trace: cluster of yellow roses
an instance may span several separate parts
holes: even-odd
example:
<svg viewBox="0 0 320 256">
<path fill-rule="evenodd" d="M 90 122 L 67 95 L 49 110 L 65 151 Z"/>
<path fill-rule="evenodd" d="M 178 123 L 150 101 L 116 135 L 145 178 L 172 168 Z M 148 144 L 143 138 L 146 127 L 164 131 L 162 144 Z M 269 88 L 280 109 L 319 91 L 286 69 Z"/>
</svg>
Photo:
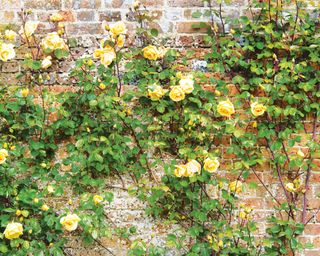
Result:
<svg viewBox="0 0 320 256">
<path fill-rule="evenodd" d="M 241 193 L 242 191 L 242 185 L 243 185 L 241 181 L 240 180 L 236 180 L 232 182 L 229 185 L 230 192 L 235 193 Z"/>
<path fill-rule="evenodd" d="M 232 117 L 230 116 L 235 113 L 235 109 L 233 104 L 232 103 L 228 98 L 226 101 L 222 101 L 218 103 L 217 109 L 218 113 L 222 116 L 228 117 Z M 251 102 L 250 108 L 251 106 L 251 113 L 256 117 L 263 115 L 267 108 L 263 104 L 256 102 L 252 103 Z"/>
<path fill-rule="evenodd" d="M 93 54 L 94 58 L 100 58 L 100 63 L 106 67 L 108 67 L 116 58 L 116 52 L 114 47 L 116 47 L 120 48 L 124 46 L 125 40 L 125 35 L 127 31 L 125 24 L 122 22 L 118 22 L 114 24 L 109 26 L 110 25 L 105 25 L 104 27 L 109 33 L 107 38 L 101 40 L 100 44 L 100 48 L 95 50 Z M 113 46 L 108 43 L 108 41 L 112 42 Z"/>
<path fill-rule="evenodd" d="M 240 208 L 241 208 L 239 212 L 239 218 L 243 220 L 248 220 L 252 219 L 252 216 L 250 214 L 252 213 L 253 209 L 254 208 L 249 207 L 244 204 L 240 204 Z"/>
<path fill-rule="evenodd" d="M 65 216 L 60 218 L 60 223 L 65 230 L 71 232 L 77 229 L 78 225 L 78 224 L 81 220 L 77 214 L 69 214 Z M 8 240 L 19 238 L 23 233 L 23 226 L 21 223 L 17 222 L 11 222 L 13 223 L 8 223 L 4 232 L 4 234 L 5 238 L 10 239 Z M 103 197 L 99 195 L 94 195 L 93 200 L 95 204 L 96 205 L 100 205 L 103 201 Z M 50 209 L 48 205 L 44 204 L 39 208 L 43 211 L 47 211 Z M 15 215 L 19 216 L 22 214 L 21 210 L 17 210 Z M 39 201 L 36 197 L 33 201 L 36 203 L 40 202 Z M 48 186 L 48 191 L 50 190 L 52 193 L 54 190 Z M 32 230 L 29 230 L 30 235 L 32 232 Z"/>
<path fill-rule="evenodd" d="M 194 82 L 192 74 L 191 74 L 184 76 L 183 75 L 178 73 L 176 77 L 180 78 L 179 82 L 179 85 L 172 86 L 169 95 L 170 99 L 176 102 L 180 101 L 184 99 L 186 94 L 190 94 L 194 89 Z M 148 96 L 152 99 L 150 100 L 156 101 L 160 100 L 165 94 L 168 90 L 163 89 L 160 85 L 158 85 L 154 84 L 154 85 L 148 87 Z"/>
<path fill-rule="evenodd" d="M 149 45 L 142 49 L 142 50 L 144 58 L 155 61 L 155 60 L 162 59 L 165 55 L 167 51 L 167 49 L 165 47 L 161 46 L 162 47 L 157 47 L 153 45 Z"/>
<path fill-rule="evenodd" d="M 5 149 L 0 149 L 0 164 L 3 164 L 6 160 L 9 155 L 7 150 Z"/>
<path fill-rule="evenodd" d="M 177 165 L 175 166 L 174 175 L 177 177 L 192 177 L 197 174 L 200 174 L 202 169 L 201 165 L 198 161 L 194 160 L 190 160 L 187 164 Z M 204 162 L 204 170 L 211 173 L 216 172 L 218 168 L 220 165 L 219 161 L 216 159 L 207 158 Z"/>
<path fill-rule="evenodd" d="M 292 193 L 296 193 L 300 191 L 301 189 L 301 181 L 300 179 L 297 179 L 293 180 L 293 182 L 286 183 L 285 186 L 286 190 Z"/>
<path fill-rule="evenodd" d="M 6 43 L 1 40 L 0 41 L 0 60 L 4 62 L 6 62 L 14 58 L 16 54 L 14 50 L 14 44 L 10 43 Z M 4 35 L 0 34 L 0 39 L 2 39 L 2 38 L 8 41 L 13 41 L 16 39 L 17 33 L 12 30 L 7 29 L 6 31 L 5 29 Z"/>
</svg>

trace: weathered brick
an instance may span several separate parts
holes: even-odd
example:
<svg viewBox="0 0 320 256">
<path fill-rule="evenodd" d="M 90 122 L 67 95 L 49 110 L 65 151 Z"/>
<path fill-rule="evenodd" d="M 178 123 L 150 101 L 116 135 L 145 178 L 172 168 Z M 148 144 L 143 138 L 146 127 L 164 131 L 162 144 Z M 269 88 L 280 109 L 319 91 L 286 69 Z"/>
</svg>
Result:
<svg viewBox="0 0 320 256">
<path fill-rule="evenodd" d="M 57 10 L 61 9 L 62 5 L 60 0 L 44 0 L 46 1 L 40 0 L 25 0 L 24 4 L 24 8 L 29 9 L 34 9 L 39 10 L 37 9 L 53 10 Z"/>
<path fill-rule="evenodd" d="M 77 12 L 77 20 L 80 21 L 94 21 L 95 19 L 95 12 L 91 10 L 87 11 L 81 11 Z"/>
<path fill-rule="evenodd" d="M 119 11 L 105 11 L 99 14 L 99 21 L 106 21 L 110 22 L 119 21 L 121 20 L 121 12 Z"/>
<path fill-rule="evenodd" d="M 202 0 L 169 0 L 168 2 L 169 6 L 176 7 L 194 7 L 192 6 L 197 7 L 197 6 L 199 7 L 204 6 L 204 1 Z"/>
<path fill-rule="evenodd" d="M 180 33 L 205 33 L 207 30 L 207 28 L 194 28 L 193 25 L 199 25 L 199 23 L 192 22 L 188 21 L 190 22 L 177 22 L 177 32 Z"/>
</svg>

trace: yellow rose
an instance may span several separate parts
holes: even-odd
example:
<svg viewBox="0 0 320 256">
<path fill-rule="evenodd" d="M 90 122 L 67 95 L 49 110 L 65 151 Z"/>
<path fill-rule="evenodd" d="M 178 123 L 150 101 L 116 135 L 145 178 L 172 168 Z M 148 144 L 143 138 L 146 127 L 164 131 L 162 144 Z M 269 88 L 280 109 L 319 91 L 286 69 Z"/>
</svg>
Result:
<svg viewBox="0 0 320 256">
<path fill-rule="evenodd" d="M 51 32 L 53 33 L 49 33 L 44 39 L 43 37 L 41 44 L 44 50 L 45 49 L 53 50 L 60 49 L 67 49 L 67 46 L 64 41 L 63 38 L 60 37 L 57 32 Z"/>
<path fill-rule="evenodd" d="M 54 193 L 55 190 L 53 186 L 52 185 L 48 185 L 47 188 L 48 193 Z"/>
<path fill-rule="evenodd" d="M 204 162 L 204 169 L 209 172 L 212 173 L 212 172 L 216 172 L 218 168 L 220 165 L 219 161 L 216 159 L 213 160 L 209 158 L 207 158 Z"/>
<path fill-rule="evenodd" d="M 159 57 L 159 53 L 157 49 L 158 48 L 152 45 L 150 45 L 146 47 L 141 51 L 143 51 L 143 55 L 146 59 L 153 60 L 157 60 Z"/>
<path fill-rule="evenodd" d="M 51 22 L 59 22 L 63 21 L 63 16 L 62 15 L 58 13 L 55 13 L 51 15 L 49 19 L 50 19 Z"/>
<path fill-rule="evenodd" d="M 217 109 L 218 113 L 223 116 L 229 117 L 236 112 L 235 111 L 233 104 L 229 101 L 231 100 L 226 100 L 228 101 L 223 101 L 218 104 Z"/>
<path fill-rule="evenodd" d="M 34 198 L 33 201 L 33 202 L 37 204 L 38 202 L 39 204 L 39 199 L 38 198 Z"/>
<path fill-rule="evenodd" d="M 93 57 L 96 58 L 100 58 L 104 52 L 104 49 L 96 49 L 93 54 Z"/>
<path fill-rule="evenodd" d="M 50 56 L 48 56 L 42 60 L 41 64 L 41 68 L 45 69 L 49 68 L 52 64 L 51 59 L 53 58 Z"/>
<path fill-rule="evenodd" d="M 305 155 L 301 149 L 300 148 L 297 152 L 297 155 L 303 158 L 305 157 Z"/>
<path fill-rule="evenodd" d="M 2 43 L 0 46 L 0 60 L 4 61 L 5 62 L 9 60 L 14 58 L 16 54 L 15 55 L 14 46 L 15 45 L 11 44 Z"/>
<path fill-rule="evenodd" d="M 242 182 L 238 180 L 237 180 L 235 181 L 234 181 L 229 184 L 229 188 L 231 192 L 238 193 L 242 192 Z"/>
<path fill-rule="evenodd" d="M 148 96 L 152 99 L 150 100 L 156 101 L 160 99 L 165 95 L 165 91 L 161 86 L 157 85 L 152 85 L 148 91 Z"/>
<path fill-rule="evenodd" d="M 5 149 L 0 149 L 0 164 L 4 163 L 5 162 L 7 157 L 8 157 L 8 151 Z"/>
<path fill-rule="evenodd" d="M 125 35 L 119 35 L 117 38 L 116 46 L 120 48 L 124 46 L 125 40 Z"/>
<path fill-rule="evenodd" d="M 201 172 L 201 167 L 200 163 L 195 160 L 192 160 L 190 161 L 186 164 L 187 170 L 186 176 L 191 177 L 197 174 L 200 174 Z"/>
<path fill-rule="evenodd" d="M 16 216 L 18 216 L 18 217 L 22 214 L 21 210 L 17 209 L 19 210 L 16 210 Z"/>
<path fill-rule="evenodd" d="M 13 239 L 18 238 L 23 234 L 23 227 L 21 223 L 13 222 L 7 225 L 5 230 L 4 232 L 5 238 L 9 239 L 9 240 Z"/>
<path fill-rule="evenodd" d="M 177 102 L 183 100 L 185 97 L 185 93 L 181 86 L 173 86 L 170 91 L 169 96 L 172 100 Z"/>
<path fill-rule="evenodd" d="M 243 211 L 240 211 L 239 214 L 239 218 L 243 220 L 246 220 L 247 218 L 247 213 Z"/>
<path fill-rule="evenodd" d="M 102 203 L 103 201 L 103 197 L 99 195 L 94 195 L 93 200 L 96 206 L 97 205 L 98 205 Z"/>
<path fill-rule="evenodd" d="M 60 221 L 60 222 L 64 229 L 70 232 L 76 230 L 78 226 L 78 223 L 81 219 L 77 216 L 79 215 L 74 214 L 70 214 L 66 216 L 61 218 Z"/>
<path fill-rule="evenodd" d="M 99 86 L 99 87 L 101 90 L 105 90 L 106 89 L 106 85 L 104 83 L 100 83 Z"/>
<path fill-rule="evenodd" d="M 175 167 L 174 174 L 177 178 L 178 177 L 186 176 L 187 170 L 187 166 L 185 165 L 176 165 Z"/>
<path fill-rule="evenodd" d="M 191 93 L 194 89 L 194 83 L 193 79 L 189 78 L 184 78 L 179 81 L 179 84 L 185 93 L 187 94 Z"/>
<path fill-rule="evenodd" d="M 109 26 L 110 32 L 111 33 L 113 37 L 115 37 L 121 34 L 125 34 L 126 32 L 126 27 L 124 23 L 122 22 L 118 22 Z"/>
<path fill-rule="evenodd" d="M 21 96 L 23 97 L 27 97 L 29 94 L 29 89 L 27 88 L 25 88 L 21 90 Z"/>
<path fill-rule="evenodd" d="M 49 210 L 49 206 L 45 204 L 44 203 L 41 207 L 41 210 L 44 211 L 48 211 Z"/>
<path fill-rule="evenodd" d="M 4 34 L 4 38 L 7 40 L 12 41 L 14 41 L 17 35 L 17 33 L 15 31 L 11 30 L 5 30 Z"/>
<path fill-rule="evenodd" d="M 296 189 L 294 184 L 292 183 L 286 183 L 285 186 L 286 190 L 292 193 L 296 192 Z"/>
<path fill-rule="evenodd" d="M 19 34 L 25 39 L 31 37 L 33 35 L 39 24 L 39 22 L 35 21 L 27 21 L 24 26 L 23 28 L 23 25 L 19 31 Z"/>
<path fill-rule="evenodd" d="M 257 102 L 255 102 L 251 104 L 251 111 L 252 113 L 255 117 L 263 115 L 266 109 L 267 109 L 264 105 Z"/>
<path fill-rule="evenodd" d="M 103 66 L 107 67 L 113 62 L 116 57 L 116 54 L 114 50 L 112 49 L 113 50 L 104 51 L 104 52 L 101 56 L 100 60 L 102 65 L 105 65 Z"/>
</svg>

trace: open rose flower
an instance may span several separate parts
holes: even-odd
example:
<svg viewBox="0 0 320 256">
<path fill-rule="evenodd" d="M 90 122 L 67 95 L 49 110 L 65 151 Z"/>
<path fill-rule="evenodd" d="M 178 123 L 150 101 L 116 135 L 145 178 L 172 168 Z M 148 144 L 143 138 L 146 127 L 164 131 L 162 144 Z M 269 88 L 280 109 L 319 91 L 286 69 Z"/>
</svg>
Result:
<svg viewBox="0 0 320 256">
<path fill-rule="evenodd" d="M 0 149 L 0 164 L 4 163 L 6 160 L 6 159 L 8 156 L 9 155 L 7 150 L 5 149 Z"/>
<path fill-rule="evenodd" d="M 13 222 L 7 225 L 5 230 L 4 233 L 5 238 L 10 239 L 8 240 L 19 238 L 23 233 L 23 227 L 21 223 Z"/>
<path fill-rule="evenodd" d="M 24 26 L 23 28 L 23 25 L 19 31 L 19 33 L 24 40 L 28 39 L 33 35 L 37 28 L 39 24 L 39 22 L 37 21 L 27 21 Z"/>
<path fill-rule="evenodd" d="M 157 101 L 161 99 L 165 94 L 166 90 L 165 90 L 159 85 L 153 85 L 149 87 L 148 91 L 148 95 L 151 99 L 153 101 Z"/>
<path fill-rule="evenodd" d="M 225 100 L 227 101 L 222 101 L 218 103 L 217 109 L 218 113 L 222 116 L 230 117 L 231 115 L 235 113 L 235 110 L 233 104 L 229 101 L 231 100 Z"/>
<path fill-rule="evenodd" d="M 157 60 L 159 57 L 159 53 L 157 47 L 152 45 L 150 45 L 146 47 L 141 51 L 143 51 L 143 55 L 146 59 L 153 60 Z"/>
<path fill-rule="evenodd" d="M 46 37 L 42 39 L 41 46 L 42 44 L 43 49 L 48 49 L 52 51 L 58 49 L 67 49 L 67 45 L 65 44 L 64 39 L 59 36 L 57 32 L 51 32 L 53 33 L 49 33 Z"/>
<path fill-rule="evenodd" d="M 169 96 L 171 99 L 172 100 L 176 102 L 183 100 L 185 97 L 185 93 L 181 86 L 172 86 L 171 91 L 170 90 Z"/>
<path fill-rule="evenodd" d="M 201 165 L 198 161 L 194 160 L 191 160 L 186 164 L 187 170 L 186 176 L 191 177 L 197 174 L 200 174 L 201 172 Z"/>
<path fill-rule="evenodd" d="M 216 172 L 218 168 L 220 165 L 219 161 L 217 159 L 213 159 L 207 158 L 204 162 L 204 169 L 209 172 L 211 173 Z"/>
<path fill-rule="evenodd" d="M 174 175 L 177 177 L 181 177 L 186 176 L 187 170 L 187 166 L 185 165 L 177 165 L 175 166 Z"/>
<path fill-rule="evenodd" d="M 64 229 L 70 232 L 76 230 L 78 226 L 78 223 L 81 219 L 77 216 L 79 215 L 73 214 L 69 214 L 66 216 L 61 218 L 60 221 L 60 222 Z"/>
<path fill-rule="evenodd" d="M 7 62 L 9 60 L 13 59 L 16 55 L 14 49 L 14 45 L 10 43 L 11 44 L 3 43 L 0 46 L 0 60 L 5 61 L 3 62 Z"/>
<path fill-rule="evenodd" d="M 255 117 L 263 115 L 267 108 L 264 105 L 257 102 L 255 102 L 251 104 L 251 111 L 252 113 Z"/>
</svg>

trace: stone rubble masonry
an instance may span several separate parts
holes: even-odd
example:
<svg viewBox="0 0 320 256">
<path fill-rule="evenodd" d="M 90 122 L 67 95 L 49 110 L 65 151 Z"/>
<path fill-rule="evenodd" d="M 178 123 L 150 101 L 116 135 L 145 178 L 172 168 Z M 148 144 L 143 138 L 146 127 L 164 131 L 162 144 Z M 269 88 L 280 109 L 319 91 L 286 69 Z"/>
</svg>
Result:
<svg viewBox="0 0 320 256">
<path fill-rule="evenodd" d="M 135 26 L 127 15 L 128 9 L 132 4 L 133 0 L 0 0 L 0 30 L 6 24 L 13 24 L 17 29 L 20 24 L 18 12 L 22 9 L 32 9 L 31 19 L 41 21 L 40 30 L 44 33 L 50 30 L 48 18 L 52 13 L 59 12 L 64 16 L 66 30 L 69 37 L 76 37 L 78 44 L 72 51 L 76 59 L 86 55 L 92 55 L 94 48 L 98 46 L 98 40 L 102 37 L 103 33 L 101 25 L 104 20 L 108 22 L 125 21 L 130 31 L 134 30 Z M 204 51 L 202 49 L 205 30 L 192 28 L 192 23 L 207 22 L 205 18 L 193 18 L 192 13 L 196 11 L 204 12 L 208 5 L 201 0 L 142 0 L 150 11 L 157 18 L 153 26 L 159 29 L 168 39 L 168 45 L 185 48 L 193 48 L 196 52 L 195 58 L 201 59 Z M 132 225 L 137 227 L 137 237 L 161 245 L 165 244 L 165 237 L 169 230 L 175 230 L 179 228 L 174 226 L 167 228 L 161 221 L 152 219 L 144 214 L 145 204 L 121 189 L 113 189 L 115 200 L 111 205 L 106 207 L 106 213 L 113 222 L 122 227 L 128 227 Z M 272 213 L 272 201 L 262 186 L 254 190 L 248 188 L 242 195 L 242 201 L 255 207 L 254 218 L 260 223 L 258 235 L 262 235 L 267 225 L 264 219 Z M 54 93 L 58 93 L 68 90 L 69 81 L 67 75 L 73 64 L 72 61 L 67 61 L 55 64 L 46 71 L 51 77 L 48 89 Z M 16 75 L 22 68 L 19 62 L 23 57 L 27 49 L 23 47 L 17 50 L 17 56 L 15 60 L 0 65 L 0 85 L 12 85 L 17 83 Z M 300 255 L 307 256 L 313 256 L 320 255 L 320 214 L 319 212 L 307 227 L 301 239 L 302 241 L 314 243 L 314 249 L 306 250 Z M 320 192 L 320 156 L 319 152 L 313 162 L 314 166 L 311 178 L 311 187 L 309 194 L 308 216 L 311 217 L 313 212 L 320 207 L 320 201 L 317 196 Z M 223 5 L 223 16 L 236 18 L 242 15 L 249 15 L 247 8 L 248 0 L 233 0 L 231 6 Z M 98 246 L 87 248 L 79 247 L 80 241 L 76 238 L 70 243 L 72 255 L 86 255 L 90 256 L 109 255 L 104 248 Z M 259 177 L 267 183 L 276 195 L 280 194 L 278 185 L 268 163 L 257 168 Z M 125 255 L 129 245 L 125 242 L 114 237 L 103 239 L 102 243 L 117 255 Z M 235 162 L 234 155 L 228 154 L 227 149 L 230 139 L 226 137 L 220 141 L 215 142 L 221 147 L 221 170 Z M 309 119 L 304 125 L 306 132 L 310 134 L 312 129 L 312 123 Z M 57 155 L 57 160 L 65 157 L 65 151 L 62 146 Z M 236 87 L 230 83 L 229 89 L 231 96 L 238 92 Z M 121 187 L 121 182 L 114 179 L 109 183 L 117 187 Z M 305 135 L 298 146 L 303 146 L 308 139 Z M 249 181 L 258 181 L 254 175 L 249 175 Z M 218 8 L 217 1 L 213 1 L 213 8 Z M 318 121 L 317 134 L 319 139 L 320 125 Z M 173 251 L 167 255 L 179 255 L 178 252 Z M 127 188 L 130 184 L 130 179 L 126 179 Z M 214 19 L 219 25 L 219 19 Z M 52 114 L 52 119 L 56 118 Z"/>
</svg>

